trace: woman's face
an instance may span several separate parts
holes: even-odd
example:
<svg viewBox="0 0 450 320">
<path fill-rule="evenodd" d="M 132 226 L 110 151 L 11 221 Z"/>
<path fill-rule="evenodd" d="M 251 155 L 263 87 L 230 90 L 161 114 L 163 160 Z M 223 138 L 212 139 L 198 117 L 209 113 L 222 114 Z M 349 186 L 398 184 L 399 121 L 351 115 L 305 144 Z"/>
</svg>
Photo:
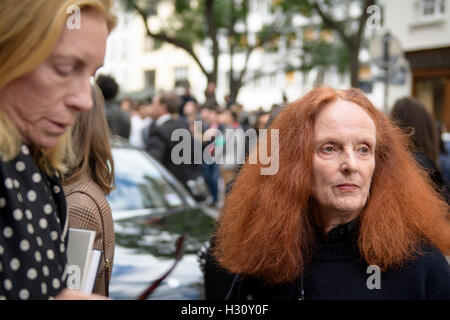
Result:
<svg viewBox="0 0 450 320">
<path fill-rule="evenodd" d="M 314 129 L 314 136 L 315 150 L 313 158 L 312 197 L 316 206 L 322 214 L 334 213 L 339 215 L 357 217 L 366 203 L 370 189 L 371 181 L 375 166 L 376 127 L 370 116 L 358 105 L 352 102 L 343 100 L 337 100 L 324 108 L 317 117 Z"/>
<path fill-rule="evenodd" d="M 258 131 L 260 129 L 264 129 L 267 122 L 268 122 L 270 115 L 271 114 L 264 114 L 258 117 L 257 127 Z"/>
<path fill-rule="evenodd" d="M 94 10 L 81 11 L 81 29 L 69 29 L 65 27 L 59 40 L 49 56 L 35 69 L 29 73 L 11 82 L 0 91 L 0 97 L 4 111 L 16 127 L 25 143 L 41 148 L 50 148 L 56 145 L 59 137 L 75 122 L 78 112 L 87 110 L 92 107 L 91 89 L 90 80 L 97 70 L 103 63 L 108 32 L 106 21 L 100 13 Z"/>
</svg>

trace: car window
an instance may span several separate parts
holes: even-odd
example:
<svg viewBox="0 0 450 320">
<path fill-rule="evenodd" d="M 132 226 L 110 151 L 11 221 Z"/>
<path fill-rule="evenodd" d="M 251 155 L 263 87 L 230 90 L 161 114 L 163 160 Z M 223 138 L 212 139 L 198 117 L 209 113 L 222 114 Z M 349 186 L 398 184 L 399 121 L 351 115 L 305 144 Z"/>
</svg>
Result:
<svg viewBox="0 0 450 320">
<path fill-rule="evenodd" d="M 167 180 L 160 167 L 157 166 L 144 151 L 130 148 L 113 148 L 112 151 L 114 161 L 115 179 L 116 188 L 107 198 L 113 211 L 164 208 L 174 208 L 183 206 L 183 199 L 177 191 Z"/>
</svg>

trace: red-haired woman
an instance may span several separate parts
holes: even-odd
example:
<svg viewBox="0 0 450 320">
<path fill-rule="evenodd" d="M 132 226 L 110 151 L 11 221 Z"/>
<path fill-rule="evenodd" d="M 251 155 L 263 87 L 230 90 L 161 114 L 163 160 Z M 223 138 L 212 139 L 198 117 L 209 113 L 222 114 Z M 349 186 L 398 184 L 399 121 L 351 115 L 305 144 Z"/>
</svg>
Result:
<svg viewBox="0 0 450 320">
<path fill-rule="evenodd" d="M 426 173 L 408 152 L 408 138 L 357 89 L 339 91 L 329 88 L 317 88 L 285 108 L 277 117 L 269 128 L 279 130 L 279 171 L 273 175 L 260 175 L 262 164 L 246 164 L 242 169 L 225 203 L 214 239 L 213 255 L 218 264 L 209 259 L 205 273 L 207 298 L 262 299 L 450 299 L 450 267 L 443 254 L 450 254 L 450 223 L 447 204 L 433 188 Z M 218 288 L 212 288 L 216 272 L 224 269 L 234 275 L 221 296 L 216 294 Z"/>
</svg>

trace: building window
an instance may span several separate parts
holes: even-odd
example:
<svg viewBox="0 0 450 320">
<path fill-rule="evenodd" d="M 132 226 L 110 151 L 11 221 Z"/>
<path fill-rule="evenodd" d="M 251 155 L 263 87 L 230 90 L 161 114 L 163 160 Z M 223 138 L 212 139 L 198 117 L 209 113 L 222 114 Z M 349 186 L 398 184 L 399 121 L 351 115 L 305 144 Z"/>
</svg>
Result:
<svg viewBox="0 0 450 320">
<path fill-rule="evenodd" d="M 145 87 L 149 89 L 154 90 L 155 88 L 155 70 L 148 70 L 144 72 L 145 82 Z"/>
<path fill-rule="evenodd" d="M 445 5 L 446 0 L 420 0 L 419 5 L 419 17 L 421 22 L 430 22 L 444 18 L 446 8 Z"/>
<path fill-rule="evenodd" d="M 186 67 L 178 67 L 174 69 L 175 87 L 184 87 L 188 82 L 188 68 Z"/>
<path fill-rule="evenodd" d="M 153 43 L 153 39 L 150 37 L 146 35 L 145 34 L 143 43 L 144 45 L 144 52 L 149 52 L 153 50 L 154 48 Z"/>
</svg>

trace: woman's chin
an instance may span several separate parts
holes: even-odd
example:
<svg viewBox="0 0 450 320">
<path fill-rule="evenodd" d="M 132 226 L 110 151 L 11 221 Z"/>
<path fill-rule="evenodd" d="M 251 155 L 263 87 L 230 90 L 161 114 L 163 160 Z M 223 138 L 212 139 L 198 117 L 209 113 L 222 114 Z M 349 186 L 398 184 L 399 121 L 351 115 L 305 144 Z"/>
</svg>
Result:
<svg viewBox="0 0 450 320">
<path fill-rule="evenodd" d="M 358 199 L 359 200 L 353 199 L 354 200 L 346 199 L 346 201 L 342 201 L 337 204 L 335 208 L 338 211 L 345 215 L 350 215 L 359 214 L 364 206 L 364 203 L 363 203 Z"/>
<path fill-rule="evenodd" d="M 37 136 L 32 139 L 31 140 L 31 144 L 35 147 L 41 148 L 44 149 L 50 149 L 56 146 L 56 145 L 61 137 L 61 135 L 55 136 L 57 135 L 43 135 L 41 136 Z"/>
</svg>

